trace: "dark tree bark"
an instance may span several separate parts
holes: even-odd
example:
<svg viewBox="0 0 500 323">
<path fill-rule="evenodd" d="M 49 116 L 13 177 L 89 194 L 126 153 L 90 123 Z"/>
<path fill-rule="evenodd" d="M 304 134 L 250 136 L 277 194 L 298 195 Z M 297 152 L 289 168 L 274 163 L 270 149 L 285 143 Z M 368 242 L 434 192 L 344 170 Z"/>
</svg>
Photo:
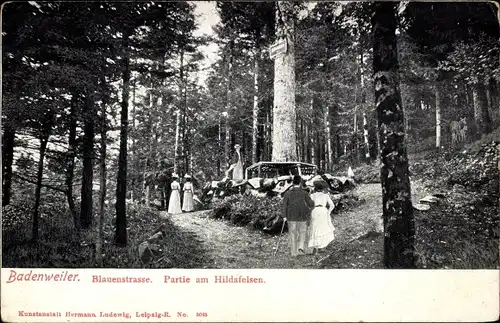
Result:
<svg viewBox="0 0 500 323">
<path fill-rule="evenodd" d="M 33 215 L 32 224 L 32 240 L 37 242 L 39 233 L 39 208 L 41 195 L 44 161 L 45 154 L 49 136 L 44 134 L 40 139 L 39 160 L 37 174 L 37 179 L 35 191 L 35 199 Z"/>
<path fill-rule="evenodd" d="M 491 133 L 492 129 L 491 119 L 489 111 L 487 94 L 486 87 L 483 82 L 478 82 L 475 86 L 477 93 L 477 103 L 479 107 L 480 113 L 480 128 L 481 133 L 486 134 Z"/>
<path fill-rule="evenodd" d="M 375 2 L 372 17 L 373 57 L 373 64 L 375 91 L 375 100 L 378 117 L 378 131 L 380 135 L 381 159 L 382 163 L 381 172 L 381 178 L 383 197 L 384 245 L 384 264 L 386 268 L 415 268 L 414 243 L 415 229 L 408 168 L 408 160 L 404 132 L 404 118 L 399 87 L 399 69 L 396 38 L 395 32 L 397 23 L 395 12 L 395 4 L 388 2 Z"/>
<path fill-rule="evenodd" d="M 77 116 L 78 95 L 73 91 L 71 101 L 69 121 L 69 130 L 68 147 L 66 167 L 67 167 L 66 172 L 65 183 L 67 188 L 66 193 L 69 209 L 72 215 L 74 223 L 75 229 L 78 230 L 80 229 L 80 221 L 76 209 L 73 197 L 73 184 L 74 174 L 75 158 L 77 146 L 76 138 Z"/>
<path fill-rule="evenodd" d="M 93 154 L 94 138 L 95 134 L 94 129 L 94 121 L 95 113 L 94 104 L 88 91 L 85 98 L 83 117 L 84 117 L 83 155 L 83 172 L 82 177 L 81 200 L 81 205 L 80 222 L 81 228 L 86 229 L 92 226 L 93 214 L 93 198 L 92 194 L 93 178 Z"/>
<path fill-rule="evenodd" d="M 7 122 L 3 124 L 2 149 L 2 195 L 2 205 L 5 206 L 9 204 L 11 196 L 12 172 L 12 168 L 14 153 L 15 131 Z"/>
<path fill-rule="evenodd" d="M 130 84 L 130 72 L 129 41 L 130 33 L 125 30 L 123 37 L 124 50 L 122 79 L 123 81 L 122 95 L 121 110 L 120 141 L 118 167 L 116 197 L 116 220 L 115 243 L 124 247 L 127 243 L 127 236 L 126 197 L 127 171 L 127 148 L 128 126 L 128 107 Z"/>
<path fill-rule="evenodd" d="M 109 98 L 106 87 L 106 82 L 104 72 L 105 64 L 103 64 L 101 72 L 100 82 L 103 95 L 101 106 L 101 113 L 100 124 L 101 128 L 100 147 L 100 158 L 99 162 L 100 176 L 99 210 L 98 225 L 97 234 L 98 232 L 96 247 L 96 255 L 97 263 L 102 267 L 102 249 L 104 237 L 104 218 L 105 212 L 106 186 L 106 157 L 107 143 L 106 145 L 107 137 L 107 113 L 106 109 Z"/>
</svg>

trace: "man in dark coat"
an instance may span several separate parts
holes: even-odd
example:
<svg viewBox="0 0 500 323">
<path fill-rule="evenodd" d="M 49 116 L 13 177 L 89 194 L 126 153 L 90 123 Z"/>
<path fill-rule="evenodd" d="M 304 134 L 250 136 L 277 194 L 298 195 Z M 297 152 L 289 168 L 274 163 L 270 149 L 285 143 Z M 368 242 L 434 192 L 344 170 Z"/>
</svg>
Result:
<svg viewBox="0 0 500 323">
<path fill-rule="evenodd" d="M 307 192 L 301 187 L 302 179 L 300 175 L 295 175 L 293 179 L 293 187 L 287 191 L 284 195 L 282 212 L 284 220 L 288 222 L 290 237 L 291 255 L 294 257 L 300 254 L 308 254 L 312 252 L 308 246 L 308 225 L 310 221 L 311 211 L 314 206 L 314 203 Z"/>
</svg>

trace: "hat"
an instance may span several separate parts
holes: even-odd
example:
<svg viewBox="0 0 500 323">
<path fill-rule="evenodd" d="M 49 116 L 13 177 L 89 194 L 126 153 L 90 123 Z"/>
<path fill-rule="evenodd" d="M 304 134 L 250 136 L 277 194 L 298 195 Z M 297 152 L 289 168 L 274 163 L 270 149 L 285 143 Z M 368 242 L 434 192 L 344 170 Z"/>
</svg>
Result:
<svg viewBox="0 0 500 323">
<path fill-rule="evenodd" d="M 184 178 L 187 178 L 185 179 L 191 178 L 191 175 L 187 174 L 186 175 L 185 173 Z"/>
<path fill-rule="evenodd" d="M 314 188 L 317 190 L 324 190 L 328 188 L 329 188 L 329 184 L 325 181 L 321 179 L 322 180 L 317 180 L 313 182 Z"/>
<path fill-rule="evenodd" d="M 179 177 L 176 173 L 172 173 L 172 178 L 179 178 Z"/>
</svg>

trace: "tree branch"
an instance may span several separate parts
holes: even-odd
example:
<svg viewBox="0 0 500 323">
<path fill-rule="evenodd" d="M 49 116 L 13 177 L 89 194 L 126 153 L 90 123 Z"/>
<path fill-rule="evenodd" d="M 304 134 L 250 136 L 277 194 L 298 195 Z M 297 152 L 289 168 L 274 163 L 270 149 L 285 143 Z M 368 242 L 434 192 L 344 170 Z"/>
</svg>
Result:
<svg viewBox="0 0 500 323">
<path fill-rule="evenodd" d="M 47 184 L 43 184 L 42 182 L 41 186 L 47 188 L 60 192 L 67 194 L 67 190 Z M 37 184 L 36 181 L 31 180 L 27 178 L 25 178 L 17 174 L 13 174 L 14 179 L 16 177 L 20 179 L 22 181 L 27 182 L 33 184 Z"/>
</svg>

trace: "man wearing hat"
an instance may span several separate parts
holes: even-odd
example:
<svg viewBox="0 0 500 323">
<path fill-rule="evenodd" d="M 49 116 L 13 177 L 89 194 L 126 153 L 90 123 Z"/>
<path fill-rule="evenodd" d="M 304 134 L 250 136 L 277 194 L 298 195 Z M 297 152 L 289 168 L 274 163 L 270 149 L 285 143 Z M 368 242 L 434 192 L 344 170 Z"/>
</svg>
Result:
<svg viewBox="0 0 500 323">
<path fill-rule="evenodd" d="M 184 176 L 185 182 L 183 186 L 183 200 L 182 211 L 189 212 L 193 211 L 194 209 L 193 189 L 193 185 L 191 181 L 191 175 L 187 174 Z"/>
<path fill-rule="evenodd" d="M 293 179 L 293 187 L 284 194 L 282 213 L 284 220 L 288 222 L 290 237 L 291 255 L 294 257 L 300 254 L 308 254 L 312 252 L 311 248 L 308 247 L 308 226 L 311 215 L 311 210 L 314 206 L 314 203 L 307 192 L 301 187 L 302 179 L 300 175 L 295 175 Z"/>
<path fill-rule="evenodd" d="M 173 173 L 172 175 L 171 192 L 169 202 L 168 213 L 171 214 L 175 214 L 180 213 L 182 212 L 181 207 L 180 195 L 179 191 L 180 189 L 180 185 L 178 181 L 179 177 L 176 173 Z"/>
</svg>

